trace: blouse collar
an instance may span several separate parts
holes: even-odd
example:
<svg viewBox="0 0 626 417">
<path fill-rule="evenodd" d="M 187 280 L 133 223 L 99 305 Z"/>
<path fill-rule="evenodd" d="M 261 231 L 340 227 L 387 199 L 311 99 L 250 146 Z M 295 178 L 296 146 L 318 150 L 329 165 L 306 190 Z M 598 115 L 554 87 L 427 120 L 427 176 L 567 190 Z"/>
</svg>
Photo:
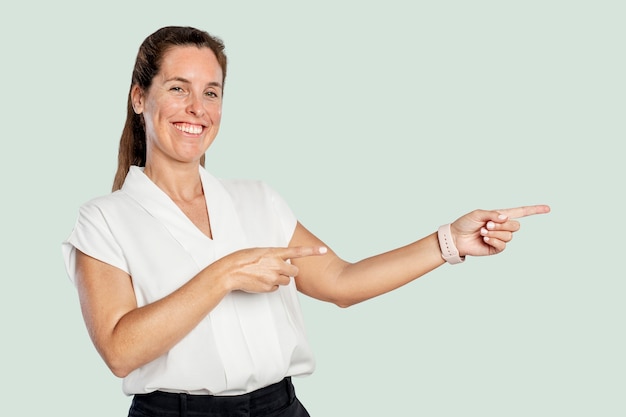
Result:
<svg viewBox="0 0 626 417">
<path fill-rule="evenodd" d="M 207 257 L 207 246 L 212 246 L 213 255 L 219 258 L 248 245 L 231 196 L 222 183 L 200 166 L 199 171 L 208 211 L 213 239 L 211 239 L 198 229 L 169 196 L 145 175 L 143 167 L 131 166 L 121 190 L 132 198 L 164 226 L 175 239 L 201 264 L 205 264 Z"/>
</svg>

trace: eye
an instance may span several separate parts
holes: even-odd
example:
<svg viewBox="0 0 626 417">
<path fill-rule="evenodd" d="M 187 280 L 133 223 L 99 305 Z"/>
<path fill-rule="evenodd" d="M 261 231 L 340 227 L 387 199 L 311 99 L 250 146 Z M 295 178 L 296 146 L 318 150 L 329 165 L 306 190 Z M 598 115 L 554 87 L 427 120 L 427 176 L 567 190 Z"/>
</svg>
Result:
<svg viewBox="0 0 626 417">
<path fill-rule="evenodd" d="M 214 91 L 209 91 L 205 93 L 206 96 L 212 98 L 218 98 L 217 92 L 216 94 Z"/>
<path fill-rule="evenodd" d="M 182 87 L 178 86 L 174 86 L 170 88 L 169 91 L 171 91 L 175 93 L 183 93 L 184 91 Z"/>
</svg>

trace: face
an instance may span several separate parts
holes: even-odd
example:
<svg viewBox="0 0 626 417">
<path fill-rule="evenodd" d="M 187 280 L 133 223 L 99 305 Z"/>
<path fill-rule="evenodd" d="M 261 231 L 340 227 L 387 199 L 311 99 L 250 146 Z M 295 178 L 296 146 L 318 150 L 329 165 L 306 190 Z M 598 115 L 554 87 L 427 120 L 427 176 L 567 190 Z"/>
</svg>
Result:
<svg viewBox="0 0 626 417">
<path fill-rule="evenodd" d="M 146 134 L 147 156 L 146 164 L 163 161 L 188 163 L 198 161 L 214 140 L 218 132 L 221 118 L 222 100 L 222 70 L 213 52 L 208 48 L 199 48 L 195 46 L 180 46 L 172 49 L 165 53 L 159 73 L 155 76 L 149 89 L 145 92 L 137 86 L 133 87 L 131 96 L 135 112 L 144 116 Z"/>
</svg>

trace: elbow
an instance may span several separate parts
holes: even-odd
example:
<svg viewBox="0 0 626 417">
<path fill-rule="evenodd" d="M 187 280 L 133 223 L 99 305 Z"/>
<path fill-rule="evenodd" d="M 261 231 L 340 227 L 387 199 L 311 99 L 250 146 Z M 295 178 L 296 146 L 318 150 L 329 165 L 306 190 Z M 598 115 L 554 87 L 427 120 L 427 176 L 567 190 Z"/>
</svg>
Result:
<svg viewBox="0 0 626 417">
<path fill-rule="evenodd" d="M 105 363 L 109 369 L 116 377 L 120 378 L 124 378 L 128 376 L 136 367 L 129 363 L 128 356 L 122 353 L 115 354 L 110 352 L 108 353 L 101 352 L 101 355 Z"/>
<path fill-rule="evenodd" d="M 343 309 L 353 306 L 362 302 L 369 298 L 367 294 L 363 294 L 350 288 L 337 288 L 331 296 L 327 298 L 327 302 L 328 301 Z"/>
<path fill-rule="evenodd" d="M 353 298 L 354 297 L 339 297 L 341 298 L 336 298 L 331 301 L 334 304 L 338 307 L 344 309 L 350 307 L 359 303 L 364 300 L 362 300 Z"/>
<path fill-rule="evenodd" d="M 372 291 L 362 287 L 362 281 L 358 278 L 359 272 L 347 272 L 347 269 L 354 264 L 344 263 L 341 269 L 330 275 L 332 279 L 328 281 L 329 285 L 325 289 L 325 299 L 340 308 L 344 309 L 353 306 L 373 297 Z"/>
<path fill-rule="evenodd" d="M 110 371 L 118 378 L 124 378 L 129 375 L 132 371 L 132 369 L 121 361 L 117 361 L 109 359 L 105 359 L 105 362 Z"/>
<path fill-rule="evenodd" d="M 111 364 L 106 363 L 108 364 L 107 365 L 111 371 L 116 377 L 120 378 L 124 378 L 128 376 L 128 375 L 133 371 L 128 368 L 118 366 L 114 366 Z"/>
</svg>

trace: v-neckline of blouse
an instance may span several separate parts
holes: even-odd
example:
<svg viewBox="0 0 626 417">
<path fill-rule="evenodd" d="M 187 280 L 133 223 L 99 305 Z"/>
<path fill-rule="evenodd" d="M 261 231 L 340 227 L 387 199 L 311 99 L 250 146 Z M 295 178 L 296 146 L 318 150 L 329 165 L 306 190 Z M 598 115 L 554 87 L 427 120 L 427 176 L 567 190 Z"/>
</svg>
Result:
<svg viewBox="0 0 626 417">
<path fill-rule="evenodd" d="M 247 246 L 246 239 L 231 196 L 221 182 L 210 174 L 203 168 L 199 166 L 199 171 L 210 224 L 212 237 L 208 236 L 198 228 L 176 203 L 143 172 L 143 167 L 132 166 L 121 190 L 133 198 L 148 212 L 162 223 L 179 243 L 185 247 L 219 243 L 225 253 L 229 253 L 231 248 Z"/>
</svg>

